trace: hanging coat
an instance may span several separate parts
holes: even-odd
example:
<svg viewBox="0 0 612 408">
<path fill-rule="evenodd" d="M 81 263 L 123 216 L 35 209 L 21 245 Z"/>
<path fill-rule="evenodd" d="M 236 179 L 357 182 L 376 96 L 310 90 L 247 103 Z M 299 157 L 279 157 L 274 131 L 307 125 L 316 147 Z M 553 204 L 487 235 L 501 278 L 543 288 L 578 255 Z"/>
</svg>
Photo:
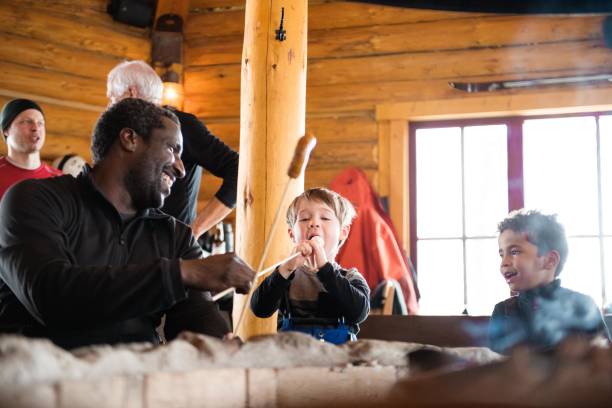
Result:
<svg viewBox="0 0 612 408">
<path fill-rule="evenodd" d="M 330 188 L 350 200 L 356 208 L 357 216 L 352 225 L 348 239 L 341 248 L 336 259 L 339 264 L 346 268 L 354 267 L 361 272 L 372 291 L 381 281 L 392 279 L 398 281 L 401 286 L 408 314 L 416 314 L 418 310 L 418 303 L 416 285 L 411 274 L 400 243 L 390 218 L 383 209 L 378 197 L 370 185 L 364 172 L 356 168 L 348 168 L 335 177 L 330 184 Z"/>
</svg>

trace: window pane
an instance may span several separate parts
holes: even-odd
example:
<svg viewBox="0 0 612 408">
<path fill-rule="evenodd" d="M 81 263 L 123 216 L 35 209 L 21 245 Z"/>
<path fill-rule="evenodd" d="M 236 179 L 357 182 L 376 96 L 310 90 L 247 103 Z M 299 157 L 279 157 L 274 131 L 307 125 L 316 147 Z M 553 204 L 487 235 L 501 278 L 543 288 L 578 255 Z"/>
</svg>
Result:
<svg viewBox="0 0 612 408">
<path fill-rule="evenodd" d="M 598 234 L 598 225 L 596 149 L 596 130 L 594 117 L 571 117 L 566 118 L 526 120 L 523 127 L 524 176 L 525 204 L 526 208 L 537 208 L 546 212 L 559 214 L 559 220 L 564 224 L 568 235 Z"/>
<path fill-rule="evenodd" d="M 470 315 L 490 315 L 496 303 L 503 301 L 510 296 L 510 291 L 500 272 L 500 258 L 498 252 L 498 243 L 496 238 L 494 239 L 474 239 L 466 241 L 466 254 L 468 306 L 467 308 Z"/>
<path fill-rule="evenodd" d="M 502 125 L 468 127 L 464 128 L 464 164 L 465 208 L 466 236 L 496 236 L 496 224 L 508 214 L 507 149 L 507 127 Z M 497 247 L 494 252 L 497 253 Z"/>
<path fill-rule="evenodd" d="M 597 238 L 568 238 L 569 251 L 568 258 L 565 266 L 559 276 L 564 287 L 589 295 L 600 307 L 602 302 L 601 289 L 601 269 L 599 243 Z"/>
<path fill-rule="evenodd" d="M 418 238 L 429 237 L 459 237 L 462 233 L 461 172 L 461 135 L 460 128 L 438 128 L 436 129 L 419 129 L 416 133 L 416 164 L 417 224 L 417 234 Z"/>
<path fill-rule="evenodd" d="M 461 313 L 464 307 L 463 298 L 463 256 L 461 240 L 419 240 L 417 244 L 418 258 L 418 284 L 421 295 L 419 314 L 457 315 Z"/>
<path fill-rule="evenodd" d="M 604 210 L 603 217 L 603 233 L 607 235 L 612 235 L 612 116 L 609 115 L 605 116 L 601 116 L 599 123 L 600 125 L 601 169 L 602 205 Z M 608 276 L 612 277 L 612 272 Z"/>
</svg>

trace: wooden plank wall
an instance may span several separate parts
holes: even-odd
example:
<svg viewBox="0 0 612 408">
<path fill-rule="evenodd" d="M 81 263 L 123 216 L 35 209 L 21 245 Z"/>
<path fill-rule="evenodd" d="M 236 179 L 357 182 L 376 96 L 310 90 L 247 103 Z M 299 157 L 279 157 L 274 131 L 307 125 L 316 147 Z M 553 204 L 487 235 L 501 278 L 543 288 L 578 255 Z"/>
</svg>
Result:
<svg viewBox="0 0 612 408">
<path fill-rule="evenodd" d="M 394 172 L 393 163 L 388 169 L 390 153 L 374 116 L 375 105 L 382 103 L 420 100 L 465 98 L 471 96 L 449 88 L 448 81 L 479 81 L 556 76 L 609 72 L 612 65 L 612 50 L 605 48 L 601 28 L 603 16 L 523 16 L 470 14 L 406 9 L 338 1 L 309 1 L 307 109 L 307 127 L 317 135 L 319 142 L 306 173 L 307 186 L 326 184 L 345 166 L 361 166 L 382 195 L 388 194 Z M 232 146 L 238 149 L 241 54 L 244 16 L 244 0 L 191 0 L 191 13 L 186 26 L 185 84 L 186 88 L 186 109 L 204 119 L 212 129 Z M 286 28 L 290 33 L 291 11 L 285 9 Z"/>
<path fill-rule="evenodd" d="M 413 10 L 329 0 L 310 0 L 309 5 L 309 45 L 307 104 L 307 129 L 316 133 L 319 142 L 306 173 L 306 186 L 325 185 L 342 169 L 348 166 L 360 166 L 381 195 L 388 195 L 394 171 L 382 124 L 375 122 L 376 104 L 421 100 L 471 97 L 449 88 L 447 81 L 509 79 L 608 72 L 612 62 L 612 51 L 604 47 L 601 31 L 602 16 L 499 16 Z M 112 21 L 106 10 L 107 0 L 2 0 L 0 6 L 0 104 L 19 93 L 41 100 L 47 115 L 48 139 L 42 155 L 47 161 L 71 151 L 89 159 L 90 133 L 96 118 L 106 104 L 105 76 L 114 65 L 124 59 L 148 59 L 150 54 L 149 32 Z M 244 0 L 191 0 L 185 31 L 185 65 L 186 109 L 202 118 L 219 137 L 238 150 L 239 142 L 240 64 L 244 18 Z M 208 174 L 203 181 L 201 203 L 209 199 L 221 182 Z M 290 33 L 291 11 L 286 9 L 286 25 Z M 0 154 L 5 154 L 6 146 L 0 142 Z"/>
<path fill-rule="evenodd" d="M 107 104 L 106 93 L 106 75 L 113 66 L 125 59 L 148 59 L 150 55 L 149 31 L 114 22 L 106 12 L 107 0 L 1 0 L 0 5 L 0 41 L 4 44 L 0 48 L 0 103 L 4 103 L 17 95 L 25 94 L 41 103 L 46 115 L 47 131 L 47 140 L 42 152 L 43 159 L 50 160 L 73 151 L 90 160 L 90 135 L 96 120 Z M 0 154 L 6 154 L 6 145 L 0 142 Z"/>
</svg>

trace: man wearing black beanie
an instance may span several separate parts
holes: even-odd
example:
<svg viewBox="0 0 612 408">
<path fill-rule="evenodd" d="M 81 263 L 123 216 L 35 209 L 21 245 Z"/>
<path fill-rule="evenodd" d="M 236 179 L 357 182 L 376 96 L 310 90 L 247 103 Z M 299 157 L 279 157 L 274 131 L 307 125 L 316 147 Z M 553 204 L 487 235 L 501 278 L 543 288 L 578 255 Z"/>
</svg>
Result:
<svg viewBox="0 0 612 408">
<path fill-rule="evenodd" d="M 0 199 L 7 189 L 21 180 L 35 178 L 44 178 L 61 175 L 63 173 L 41 161 L 40 152 L 45 140 L 45 124 L 43 111 L 40 106 L 33 101 L 26 99 L 14 99 L 5 104 L 0 114 L 0 122 L 3 136 L 7 146 L 7 156 L 0 158 Z"/>
</svg>

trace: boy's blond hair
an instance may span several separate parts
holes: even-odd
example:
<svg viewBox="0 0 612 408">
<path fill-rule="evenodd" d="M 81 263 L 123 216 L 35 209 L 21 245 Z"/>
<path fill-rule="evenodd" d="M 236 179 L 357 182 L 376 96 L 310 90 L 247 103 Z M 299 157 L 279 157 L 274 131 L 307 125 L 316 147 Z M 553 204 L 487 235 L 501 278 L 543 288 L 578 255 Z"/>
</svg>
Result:
<svg viewBox="0 0 612 408">
<path fill-rule="evenodd" d="M 333 191 L 323 187 L 319 187 L 315 188 L 312 188 L 305 191 L 294 199 L 288 208 L 286 216 L 286 222 L 291 229 L 296 224 L 298 215 L 297 213 L 299 204 L 302 199 L 310 201 L 317 201 L 325 204 L 332 209 L 342 228 L 343 227 L 351 225 L 352 221 L 356 217 L 356 212 L 351 202 L 339 194 Z"/>
</svg>

